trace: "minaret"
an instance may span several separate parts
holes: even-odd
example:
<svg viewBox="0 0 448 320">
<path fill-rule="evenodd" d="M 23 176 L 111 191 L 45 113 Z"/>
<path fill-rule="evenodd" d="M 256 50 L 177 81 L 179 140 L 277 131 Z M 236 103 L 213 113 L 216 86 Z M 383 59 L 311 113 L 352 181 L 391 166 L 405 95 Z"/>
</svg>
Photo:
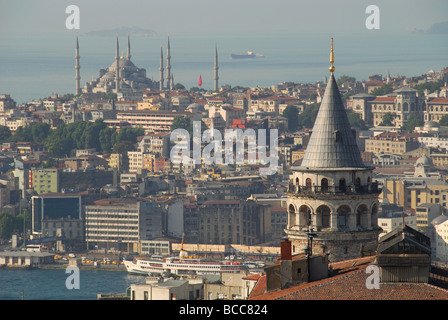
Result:
<svg viewBox="0 0 448 320">
<path fill-rule="evenodd" d="M 285 231 L 295 250 L 294 254 L 301 253 L 301 248 L 310 244 L 310 237 L 313 237 L 311 244 L 325 248 L 331 262 L 358 258 L 362 256 L 361 250 L 371 246 L 376 247 L 380 230 L 377 223 L 379 206 L 378 197 L 380 190 L 377 182 L 373 182 L 373 168 L 365 166 L 362 160 L 358 146 L 350 125 L 334 74 L 335 69 L 334 65 L 333 38 L 331 42 L 330 64 L 330 76 L 312 131 L 303 160 L 300 166 L 292 167 L 287 197 L 288 219 L 288 225 Z"/>
<path fill-rule="evenodd" d="M 80 57 L 79 52 L 79 48 L 78 37 L 76 37 L 76 44 L 75 63 L 75 71 L 76 89 L 76 93 L 74 93 L 78 96 L 81 92 L 80 83 L 80 66 L 79 61 Z"/>
<path fill-rule="evenodd" d="M 116 53 L 115 57 L 116 63 L 116 73 L 115 77 L 116 91 L 118 93 L 120 83 L 119 68 L 119 61 L 120 57 L 119 52 L 119 46 L 118 37 L 117 35 L 116 46 Z"/>
<path fill-rule="evenodd" d="M 215 44 L 215 49 L 214 66 L 214 90 L 217 91 L 218 91 L 218 78 L 219 80 L 218 73 L 218 68 L 219 70 L 218 63 L 218 56 L 217 47 Z"/>
<path fill-rule="evenodd" d="M 169 89 L 171 90 L 169 91 L 173 91 L 174 89 L 174 78 L 173 74 L 171 74 L 170 85 Z"/>
<path fill-rule="evenodd" d="M 163 89 L 163 85 L 164 81 L 163 74 L 164 69 L 163 64 L 163 49 L 161 46 L 160 57 L 160 62 L 159 73 L 160 71 L 159 90 L 162 91 Z"/>
<path fill-rule="evenodd" d="M 169 37 L 168 35 L 167 52 L 167 58 L 166 56 L 167 64 L 166 68 L 167 74 L 167 89 L 170 90 L 171 90 L 172 84 L 170 83 L 171 81 L 171 67 L 170 58 L 171 60 L 170 51 L 170 42 Z"/>
<path fill-rule="evenodd" d="M 130 37 L 128 33 L 128 39 L 127 54 L 126 59 L 129 60 L 131 59 L 131 55 L 130 44 Z"/>
</svg>

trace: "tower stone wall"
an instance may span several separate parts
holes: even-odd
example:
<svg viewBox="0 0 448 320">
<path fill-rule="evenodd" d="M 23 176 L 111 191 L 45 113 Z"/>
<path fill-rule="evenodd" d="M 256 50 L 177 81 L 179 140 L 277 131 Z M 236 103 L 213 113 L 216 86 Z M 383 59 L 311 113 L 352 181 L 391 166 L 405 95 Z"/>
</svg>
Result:
<svg viewBox="0 0 448 320">
<path fill-rule="evenodd" d="M 380 230 L 377 223 L 379 202 L 378 197 L 380 192 L 377 182 L 373 181 L 373 168 L 365 166 L 362 161 L 355 137 L 351 129 L 345 109 L 334 75 L 334 55 L 332 46 L 330 58 L 331 65 L 330 69 L 331 75 L 326 87 L 324 95 L 301 166 L 293 167 L 290 177 L 287 202 L 288 218 L 288 224 L 285 231 L 292 244 L 294 254 L 312 249 L 313 252 L 325 250 L 329 255 L 329 262 L 345 260 L 361 257 L 365 248 L 377 243 Z"/>
</svg>

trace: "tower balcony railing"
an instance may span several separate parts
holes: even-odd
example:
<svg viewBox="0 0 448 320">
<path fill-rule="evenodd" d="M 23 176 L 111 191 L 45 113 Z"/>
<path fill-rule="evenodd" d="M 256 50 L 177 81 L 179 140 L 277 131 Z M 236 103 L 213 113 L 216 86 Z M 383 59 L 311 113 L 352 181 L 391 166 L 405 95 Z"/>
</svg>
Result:
<svg viewBox="0 0 448 320">
<path fill-rule="evenodd" d="M 289 187 L 289 193 L 304 194 L 308 194 L 312 193 L 317 194 L 374 194 L 374 193 L 378 194 L 382 191 L 377 182 L 366 185 L 360 185 L 338 186 L 297 186 L 290 184 Z"/>
</svg>

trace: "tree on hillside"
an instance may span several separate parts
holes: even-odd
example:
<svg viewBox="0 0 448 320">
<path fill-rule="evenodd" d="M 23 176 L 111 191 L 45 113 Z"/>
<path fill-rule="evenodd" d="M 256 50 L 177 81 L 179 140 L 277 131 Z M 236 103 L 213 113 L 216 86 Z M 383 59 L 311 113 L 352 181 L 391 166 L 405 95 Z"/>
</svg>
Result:
<svg viewBox="0 0 448 320">
<path fill-rule="evenodd" d="M 384 84 L 384 85 L 378 88 L 376 88 L 373 90 L 372 90 L 371 94 L 376 96 L 380 96 L 385 95 L 389 93 L 393 92 L 393 88 L 391 84 Z"/>
<path fill-rule="evenodd" d="M 302 113 L 301 112 L 298 116 L 298 128 L 312 128 L 316 119 L 319 109 L 320 105 L 316 103 L 306 106 Z"/>
<path fill-rule="evenodd" d="M 404 122 L 403 126 L 401 128 L 402 132 L 403 131 L 411 132 L 414 131 L 415 127 L 419 127 L 423 125 L 423 120 L 416 114 L 411 114 L 408 119 L 408 120 Z"/>
<path fill-rule="evenodd" d="M 348 110 L 347 113 L 348 119 L 350 123 L 351 127 L 357 128 L 361 130 L 366 130 L 369 128 L 365 121 L 361 119 L 361 116 L 357 113 L 354 112 L 350 110 Z"/>
<path fill-rule="evenodd" d="M 346 82 L 355 82 L 356 80 L 356 78 L 352 76 L 344 75 L 341 76 L 341 77 L 337 79 L 337 84 L 339 85 Z"/>
<path fill-rule="evenodd" d="M 398 116 L 396 114 L 388 112 L 389 113 L 384 114 L 382 121 L 379 125 L 380 126 L 391 126 L 395 125 L 393 123 L 394 119 Z"/>
<path fill-rule="evenodd" d="M 6 141 L 10 138 L 12 134 L 9 128 L 10 127 L 4 126 L 0 126 L 0 143 L 2 143 Z"/>
<path fill-rule="evenodd" d="M 439 125 L 442 126 L 448 126 L 448 115 L 444 115 L 444 117 L 443 115 L 439 121 Z"/>
<path fill-rule="evenodd" d="M 429 94 L 434 92 L 435 91 L 440 89 L 443 85 L 442 81 L 439 81 L 435 82 L 426 82 L 413 86 L 414 89 L 418 90 L 419 96 L 422 97 L 424 96 L 424 91 L 427 90 Z"/>
<path fill-rule="evenodd" d="M 192 135 L 193 127 L 190 117 L 176 116 L 173 121 L 171 127 L 171 131 L 173 131 L 176 129 L 184 129 L 188 131 L 190 135 Z"/>
<path fill-rule="evenodd" d="M 297 129 L 298 123 L 298 110 L 296 106 L 292 105 L 288 105 L 284 110 L 282 116 L 288 119 L 288 130 L 290 131 L 294 131 Z"/>
</svg>

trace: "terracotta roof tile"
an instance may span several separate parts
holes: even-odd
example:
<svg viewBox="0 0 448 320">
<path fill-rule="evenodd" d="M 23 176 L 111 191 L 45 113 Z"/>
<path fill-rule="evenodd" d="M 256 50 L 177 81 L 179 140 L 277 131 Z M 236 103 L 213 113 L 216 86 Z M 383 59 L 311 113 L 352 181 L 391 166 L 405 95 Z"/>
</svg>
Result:
<svg viewBox="0 0 448 320">
<path fill-rule="evenodd" d="M 331 264 L 333 269 L 329 277 L 321 280 L 303 284 L 280 290 L 271 291 L 266 293 L 266 280 L 258 282 L 249 299 L 252 300 L 448 300 L 448 290 L 426 283 L 380 283 L 380 289 L 367 289 L 366 284 L 367 277 L 371 274 L 366 273 L 366 267 L 374 262 L 375 256 L 349 260 Z"/>
</svg>

